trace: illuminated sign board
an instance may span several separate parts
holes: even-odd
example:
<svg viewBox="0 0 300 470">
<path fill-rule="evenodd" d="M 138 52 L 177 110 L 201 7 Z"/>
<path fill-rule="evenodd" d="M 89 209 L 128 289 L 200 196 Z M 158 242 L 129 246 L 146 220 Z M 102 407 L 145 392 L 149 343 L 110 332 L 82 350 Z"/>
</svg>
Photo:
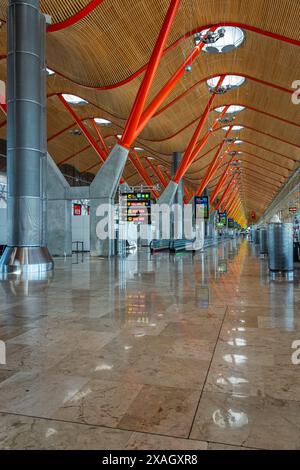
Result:
<svg viewBox="0 0 300 470">
<path fill-rule="evenodd" d="M 195 217 L 198 219 L 205 219 L 205 220 L 209 219 L 209 206 L 208 197 L 206 196 L 195 196 L 194 200 L 195 202 Z"/>
<path fill-rule="evenodd" d="M 126 194 L 127 218 L 128 222 L 151 223 L 151 192 L 132 192 Z"/>
<path fill-rule="evenodd" d="M 227 213 L 225 212 L 218 212 L 218 217 L 216 225 L 217 228 L 222 228 L 227 227 Z"/>
<path fill-rule="evenodd" d="M 82 205 L 80 204 L 74 204 L 73 207 L 73 215 L 76 216 L 81 216 L 82 212 Z"/>
</svg>

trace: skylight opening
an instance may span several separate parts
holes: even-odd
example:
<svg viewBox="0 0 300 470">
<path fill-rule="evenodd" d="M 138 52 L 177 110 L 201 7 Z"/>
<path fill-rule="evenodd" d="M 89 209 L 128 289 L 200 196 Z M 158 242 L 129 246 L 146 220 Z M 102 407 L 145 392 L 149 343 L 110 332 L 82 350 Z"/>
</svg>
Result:
<svg viewBox="0 0 300 470">
<path fill-rule="evenodd" d="M 225 114 L 228 114 L 237 113 L 245 109 L 245 107 L 244 106 L 236 105 L 230 105 Z M 215 107 L 215 111 L 219 113 L 220 113 L 224 110 L 225 106 L 221 106 L 216 108 Z"/>
<path fill-rule="evenodd" d="M 205 36 L 209 31 L 209 29 L 202 30 L 201 32 L 194 35 L 195 44 L 198 44 L 204 38 L 205 45 L 202 50 L 207 53 L 217 54 L 230 52 L 235 50 L 242 45 L 245 40 L 245 35 L 244 31 L 240 28 L 231 26 L 223 26 L 219 28 L 214 33 L 210 33 L 208 38 L 209 39 L 205 40 Z"/>
<path fill-rule="evenodd" d="M 231 127 L 231 131 L 239 131 L 245 128 L 243 126 L 235 125 L 234 126 L 226 126 L 221 128 L 225 131 L 228 131 L 230 127 Z"/>
<path fill-rule="evenodd" d="M 226 91 L 237 88 L 244 84 L 245 80 L 245 77 L 237 75 L 226 75 L 222 83 L 221 87 Z M 207 84 L 210 89 L 214 90 L 216 87 L 220 78 L 220 76 L 216 76 L 207 80 Z"/>
<path fill-rule="evenodd" d="M 111 124 L 111 121 L 108 120 L 103 118 L 94 118 L 94 122 L 98 125 L 107 126 Z"/>
<path fill-rule="evenodd" d="M 70 104 L 74 105 L 83 104 L 87 104 L 88 102 L 82 98 L 78 96 L 70 94 L 62 94 L 63 98 Z"/>
</svg>

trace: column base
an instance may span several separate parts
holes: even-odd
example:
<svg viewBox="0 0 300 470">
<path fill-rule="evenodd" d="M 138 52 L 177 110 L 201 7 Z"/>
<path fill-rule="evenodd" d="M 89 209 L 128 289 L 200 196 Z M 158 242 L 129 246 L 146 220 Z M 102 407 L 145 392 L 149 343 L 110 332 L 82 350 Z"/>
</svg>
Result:
<svg viewBox="0 0 300 470">
<path fill-rule="evenodd" d="M 53 270 L 54 266 L 53 260 L 49 252 L 47 247 L 19 247 L 7 246 L 0 260 L 0 273 L 10 273 L 14 274 L 29 273 L 38 273 L 46 271 Z"/>
</svg>

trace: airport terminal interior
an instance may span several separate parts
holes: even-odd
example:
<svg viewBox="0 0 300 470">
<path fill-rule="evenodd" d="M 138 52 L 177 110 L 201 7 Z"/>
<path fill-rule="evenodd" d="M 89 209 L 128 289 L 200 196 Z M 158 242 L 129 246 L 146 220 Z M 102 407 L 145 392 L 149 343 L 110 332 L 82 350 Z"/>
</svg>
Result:
<svg viewBox="0 0 300 470">
<path fill-rule="evenodd" d="M 0 0 L 0 449 L 99 450 L 217 450 L 300 449 L 300 0 Z"/>
</svg>

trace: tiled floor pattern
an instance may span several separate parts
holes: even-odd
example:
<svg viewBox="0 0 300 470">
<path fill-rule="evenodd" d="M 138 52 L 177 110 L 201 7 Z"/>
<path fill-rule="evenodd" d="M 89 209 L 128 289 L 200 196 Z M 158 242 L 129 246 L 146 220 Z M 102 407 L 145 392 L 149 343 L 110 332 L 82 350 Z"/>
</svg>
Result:
<svg viewBox="0 0 300 470">
<path fill-rule="evenodd" d="M 50 279 L 32 282 L 8 280 L 0 282 L 0 339 L 6 343 L 7 364 L 0 366 L 0 449 L 230 449 L 261 448 L 300 449 L 300 365 L 292 365 L 292 342 L 300 339 L 300 292 L 298 271 L 292 283 L 281 279 L 272 281 L 268 275 L 267 261 L 260 259 L 254 246 L 245 241 L 230 240 L 216 248 L 211 248 L 203 254 L 170 256 L 162 253 L 151 257 L 145 249 L 124 259 L 102 260 L 85 258 L 84 264 L 56 259 L 56 271 Z"/>
</svg>

